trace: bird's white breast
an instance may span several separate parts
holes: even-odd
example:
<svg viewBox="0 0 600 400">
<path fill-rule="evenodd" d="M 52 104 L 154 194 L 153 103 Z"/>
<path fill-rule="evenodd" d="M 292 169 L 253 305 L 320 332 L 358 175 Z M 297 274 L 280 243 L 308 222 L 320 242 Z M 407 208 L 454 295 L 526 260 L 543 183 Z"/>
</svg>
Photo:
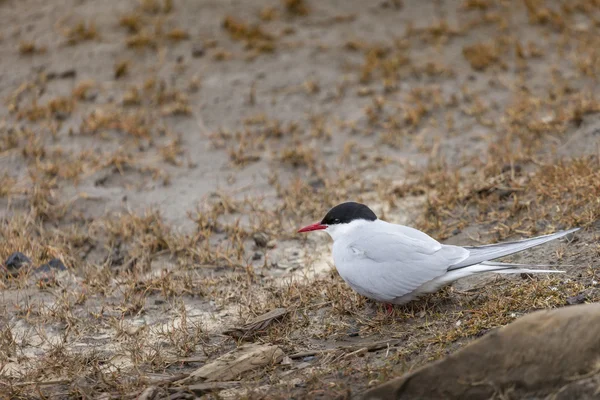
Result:
<svg viewBox="0 0 600 400">
<path fill-rule="evenodd" d="M 334 240 L 332 253 L 335 265 L 338 272 L 345 282 L 361 295 L 380 301 L 389 301 L 392 299 L 383 295 L 381 278 L 394 272 L 392 271 L 383 271 L 381 266 L 366 258 L 363 251 L 351 245 L 358 232 L 364 234 L 380 224 L 375 221 L 370 221 L 359 220 L 340 226 L 332 233 L 328 232 Z"/>
</svg>

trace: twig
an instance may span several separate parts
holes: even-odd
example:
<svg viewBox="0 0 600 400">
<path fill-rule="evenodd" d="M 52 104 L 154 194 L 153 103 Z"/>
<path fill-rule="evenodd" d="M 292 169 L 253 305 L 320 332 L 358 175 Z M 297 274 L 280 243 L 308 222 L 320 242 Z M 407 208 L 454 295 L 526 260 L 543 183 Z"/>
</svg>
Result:
<svg viewBox="0 0 600 400">
<path fill-rule="evenodd" d="M 69 380 L 61 379 L 59 380 L 43 381 L 41 382 L 37 381 L 19 382 L 13 383 L 13 386 L 19 387 L 32 385 L 45 386 L 54 385 L 67 384 L 72 382 L 72 380 Z"/>
<path fill-rule="evenodd" d="M 356 351 L 366 349 L 367 353 L 368 352 L 376 351 L 400 343 L 400 339 L 393 339 L 395 340 L 390 340 L 375 342 L 368 344 L 363 344 L 347 346 L 343 346 L 330 349 L 314 350 L 302 351 L 288 356 L 292 359 L 296 359 L 311 356 L 339 351 Z"/>
</svg>

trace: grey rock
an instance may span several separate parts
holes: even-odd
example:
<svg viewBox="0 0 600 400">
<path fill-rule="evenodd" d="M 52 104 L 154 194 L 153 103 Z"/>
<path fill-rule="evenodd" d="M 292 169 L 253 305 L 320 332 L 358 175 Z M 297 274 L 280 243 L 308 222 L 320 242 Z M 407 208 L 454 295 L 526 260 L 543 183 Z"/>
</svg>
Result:
<svg viewBox="0 0 600 400">
<path fill-rule="evenodd" d="M 568 305 L 582 304 L 583 303 L 586 301 L 587 297 L 585 293 L 580 293 L 575 296 L 573 296 L 567 297 L 566 301 Z"/>
<path fill-rule="evenodd" d="M 598 355 L 600 351 L 600 304 L 584 304 L 556 309 L 539 311 L 525 316 L 508 325 L 492 331 L 453 354 L 363 393 L 360 397 L 365 400 L 404 399 L 484 399 L 500 397 L 504 393 L 512 392 L 510 398 L 576 398 L 581 399 L 594 398 L 598 382 L 586 382 L 591 377 L 598 379 Z M 565 397 L 567 388 L 569 396 Z"/>
<path fill-rule="evenodd" d="M 36 273 L 50 273 L 53 271 L 63 271 L 67 270 L 66 266 L 64 264 L 60 259 L 56 258 L 54 258 L 47 263 L 42 265 L 35 270 Z"/>
<path fill-rule="evenodd" d="M 263 248 L 267 247 L 269 240 L 268 236 L 264 233 L 262 232 L 258 232 L 253 235 L 253 239 L 255 243 L 255 245 L 259 248 Z"/>
<path fill-rule="evenodd" d="M 8 273 L 12 275 L 16 274 L 24 266 L 28 266 L 32 264 L 31 260 L 27 256 L 20 252 L 14 252 L 8 257 L 4 263 L 4 265 Z"/>
</svg>

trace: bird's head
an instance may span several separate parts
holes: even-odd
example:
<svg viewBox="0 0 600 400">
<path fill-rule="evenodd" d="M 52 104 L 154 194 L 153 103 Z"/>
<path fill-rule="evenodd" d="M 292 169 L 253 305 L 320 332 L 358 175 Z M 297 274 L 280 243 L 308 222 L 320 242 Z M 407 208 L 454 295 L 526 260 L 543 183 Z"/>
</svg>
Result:
<svg viewBox="0 0 600 400">
<path fill-rule="evenodd" d="M 366 205 L 354 202 L 345 202 L 333 207 L 320 222 L 309 225 L 300 229 L 298 233 L 323 230 L 329 234 L 334 240 L 338 237 L 364 223 L 377 220 L 375 213 Z"/>
</svg>

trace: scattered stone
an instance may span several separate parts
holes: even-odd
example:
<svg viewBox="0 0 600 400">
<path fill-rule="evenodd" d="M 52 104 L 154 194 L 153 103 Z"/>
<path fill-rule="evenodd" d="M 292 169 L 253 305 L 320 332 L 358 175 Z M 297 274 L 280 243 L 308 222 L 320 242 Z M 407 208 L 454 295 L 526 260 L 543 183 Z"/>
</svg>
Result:
<svg viewBox="0 0 600 400">
<path fill-rule="evenodd" d="M 349 337 L 356 337 L 360 336 L 360 331 L 359 327 L 351 327 L 353 328 L 349 329 L 348 334 Z"/>
<path fill-rule="evenodd" d="M 288 356 L 284 356 L 280 364 L 285 366 L 294 364 L 293 363 L 293 360 L 289 357 Z"/>
<path fill-rule="evenodd" d="M 258 252 L 255 252 L 252 259 L 254 261 L 260 260 L 262 258 L 262 254 Z"/>
<path fill-rule="evenodd" d="M 35 270 L 36 273 L 50 273 L 54 271 L 63 271 L 67 270 L 67 268 L 61 260 L 57 258 L 54 258 L 47 263 L 42 265 Z"/>
<path fill-rule="evenodd" d="M 83 94 L 81 99 L 84 101 L 91 102 L 95 101 L 97 98 L 99 94 L 97 90 L 89 90 L 84 94 Z"/>
<path fill-rule="evenodd" d="M 324 187 L 325 185 L 325 181 L 319 178 L 317 179 L 313 179 L 310 181 L 309 182 L 310 187 L 316 190 Z"/>
<path fill-rule="evenodd" d="M 264 233 L 262 232 L 258 232 L 253 235 L 253 239 L 255 243 L 255 245 L 259 248 L 263 248 L 267 247 L 269 240 L 268 236 Z"/>
<path fill-rule="evenodd" d="M 580 383 L 586 378 L 597 375 L 598 367 L 597 356 L 600 351 L 600 304 L 586 304 L 551 310 L 539 311 L 525 316 L 506 326 L 494 330 L 455 353 L 396 379 L 367 391 L 359 397 L 365 400 L 384 399 L 470 399 L 491 398 L 500 393 L 511 392 L 511 398 L 545 398 L 561 393 L 561 399 L 564 386 L 577 385 L 570 390 L 579 395 L 569 398 L 590 398 L 598 386 Z M 581 393 L 587 387 L 593 387 L 591 392 Z"/>
<path fill-rule="evenodd" d="M 380 3 L 380 7 L 385 8 L 385 9 L 389 8 L 397 10 L 401 9 L 403 6 L 403 2 L 400 0 L 390 0 L 388 1 L 382 1 L 384 2 Z"/>
<path fill-rule="evenodd" d="M 192 57 L 197 58 L 203 57 L 205 54 L 205 49 L 203 45 L 201 44 L 194 44 L 192 48 Z"/>
<path fill-rule="evenodd" d="M 56 258 L 51 260 L 47 263 L 40 266 L 34 270 L 35 276 L 34 278 L 38 285 L 47 286 L 52 286 L 58 284 L 58 273 L 59 273 L 68 269 L 60 259 Z"/>
<path fill-rule="evenodd" d="M 577 294 L 579 295 L 568 297 L 566 301 L 568 305 L 570 305 L 583 304 L 587 299 L 587 298 L 586 294 L 582 293 Z"/>
<path fill-rule="evenodd" d="M 524 280 L 530 280 L 535 279 L 534 275 L 530 273 L 523 273 L 519 274 L 520 278 Z"/>
<path fill-rule="evenodd" d="M 5 274 L 12 276 L 17 275 L 23 266 L 30 266 L 32 263 L 30 259 L 27 256 L 20 252 L 14 252 L 8 257 L 4 263 Z"/>
<path fill-rule="evenodd" d="M 53 117 L 57 120 L 59 121 L 63 121 L 70 117 L 70 113 L 65 112 L 61 111 L 57 111 L 53 113 Z"/>
<path fill-rule="evenodd" d="M 522 166 L 518 164 L 506 164 L 502 166 L 501 172 L 503 173 L 507 173 L 513 171 L 518 174 L 521 173 L 522 169 Z"/>
<path fill-rule="evenodd" d="M 278 262 L 272 262 L 270 266 L 281 270 L 290 271 L 294 271 L 299 268 L 300 268 L 300 265 L 294 260 L 282 260 Z"/>
<path fill-rule="evenodd" d="M 76 70 L 74 69 L 69 69 L 59 72 L 49 72 L 46 76 L 48 80 L 59 79 L 64 79 L 75 78 L 77 74 Z"/>
<path fill-rule="evenodd" d="M 179 384 L 189 384 L 201 381 L 209 382 L 228 381 L 235 379 L 244 373 L 251 370 L 280 362 L 284 358 L 284 353 L 278 346 L 270 345 L 260 345 L 248 344 L 240 347 L 220 357 L 216 360 L 200 368 L 193 372 L 186 378 L 177 382 Z"/>
</svg>

